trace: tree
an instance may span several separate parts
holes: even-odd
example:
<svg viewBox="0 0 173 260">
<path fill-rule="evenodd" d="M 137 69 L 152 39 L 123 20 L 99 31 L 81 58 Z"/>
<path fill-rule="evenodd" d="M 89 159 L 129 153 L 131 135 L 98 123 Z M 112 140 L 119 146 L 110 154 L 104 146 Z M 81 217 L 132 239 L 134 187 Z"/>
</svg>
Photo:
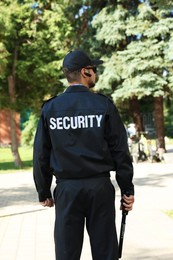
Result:
<svg viewBox="0 0 173 260">
<path fill-rule="evenodd" d="M 102 9 L 103 8 L 109 4 L 115 1 L 105 0 L 69 0 L 67 8 L 65 10 L 65 14 L 68 18 L 73 29 L 73 33 L 70 38 L 69 41 L 69 47 L 72 49 L 83 49 L 89 53 L 94 56 L 97 55 L 97 49 L 93 47 L 97 46 L 98 42 L 95 37 L 95 29 L 96 28 L 92 27 L 92 22 L 94 18 Z"/>
<path fill-rule="evenodd" d="M 97 39 L 101 41 L 101 45 L 108 46 L 109 53 L 105 51 L 105 68 L 103 74 L 100 78 L 99 85 L 105 86 L 107 85 L 112 91 L 113 98 L 118 102 L 126 99 L 130 100 L 130 103 L 139 100 L 148 96 L 152 96 L 154 99 L 154 107 L 157 111 L 159 101 L 161 108 L 159 112 L 160 114 L 159 118 L 157 112 L 155 110 L 155 119 L 157 135 L 160 147 L 165 148 L 164 139 L 163 108 L 163 97 L 171 95 L 172 89 L 172 76 L 169 75 L 172 67 L 172 57 L 170 60 L 170 52 L 169 50 L 172 44 L 172 24 L 173 19 L 171 9 L 169 9 L 170 1 L 123 1 L 117 1 L 117 4 L 113 6 L 104 8 L 98 15 L 92 25 L 96 27 L 97 33 Z M 138 120 L 138 127 L 142 123 Z M 165 71 L 169 74 L 165 77 Z M 132 107 L 138 108 L 137 105 Z"/>
<path fill-rule="evenodd" d="M 0 66 L 1 75 L 0 76 L 0 96 L 1 108 L 10 108 L 11 114 L 11 139 L 12 145 L 11 145 L 15 163 L 17 166 L 21 167 L 21 162 L 18 149 L 17 139 L 15 135 L 15 127 L 14 115 L 15 111 L 22 111 L 23 109 L 30 108 L 37 111 L 40 107 L 43 100 L 62 91 L 63 87 L 61 80 L 63 78 L 61 70 L 62 59 L 68 48 L 68 43 L 67 38 L 71 31 L 71 27 L 67 19 L 64 15 L 64 10 L 66 5 L 65 1 L 42 1 L 32 4 L 27 1 L 21 1 L 3 0 L 0 4 L 0 25 L 1 29 L 0 36 L 0 51 L 2 59 Z"/>
</svg>

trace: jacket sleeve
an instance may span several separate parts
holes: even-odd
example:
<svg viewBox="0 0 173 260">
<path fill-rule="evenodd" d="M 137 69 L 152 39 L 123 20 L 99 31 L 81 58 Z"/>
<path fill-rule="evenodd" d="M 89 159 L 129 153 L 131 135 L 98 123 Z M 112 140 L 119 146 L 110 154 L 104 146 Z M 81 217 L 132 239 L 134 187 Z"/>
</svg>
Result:
<svg viewBox="0 0 173 260">
<path fill-rule="evenodd" d="M 48 128 L 42 112 L 37 128 L 37 129 L 34 142 L 33 157 L 33 172 L 34 180 L 39 199 L 40 202 L 52 197 L 50 189 L 51 187 L 52 179 L 52 175 L 50 167 L 50 165 L 51 143 Z"/>
<path fill-rule="evenodd" d="M 129 151 L 127 139 L 127 134 L 124 126 L 120 117 L 119 113 L 117 109 L 111 101 L 109 101 L 108 110 L 108 117 L 106 126 L 106 130 L 107 134 L 106 134 L 110 152 L 113 160 L 116 173 L 116 179 L 119 186 L 121 190 L 121 193 L 124 194 L 128 192 L 130 195 L 134 195 L 134 186 L 132 182 L 133 176 L 133 169 L 132 160 Z"/>
</svg>

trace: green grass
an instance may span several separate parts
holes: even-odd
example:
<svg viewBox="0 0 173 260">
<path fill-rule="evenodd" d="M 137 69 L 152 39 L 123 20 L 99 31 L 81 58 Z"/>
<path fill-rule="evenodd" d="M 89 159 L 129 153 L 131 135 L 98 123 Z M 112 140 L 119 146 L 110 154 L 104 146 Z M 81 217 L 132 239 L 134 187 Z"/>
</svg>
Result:
<svg viewBox="0 0 173 260">
<path fill-rule="evenodd" d="M 27 171 L 31 171 L 32 169 L 32 156 L 33 152 L 32 148 L 28 147 L 21 147 L 19 148 L 19 152 L 22 162 L 22 168 L 19 168 L 14 165 L 14 162 L 11 150 L 10 148 L 0 148 L 0 174 L 8 173 L 13 172 L 23 171 L 23 170 Z"/>
</svg>

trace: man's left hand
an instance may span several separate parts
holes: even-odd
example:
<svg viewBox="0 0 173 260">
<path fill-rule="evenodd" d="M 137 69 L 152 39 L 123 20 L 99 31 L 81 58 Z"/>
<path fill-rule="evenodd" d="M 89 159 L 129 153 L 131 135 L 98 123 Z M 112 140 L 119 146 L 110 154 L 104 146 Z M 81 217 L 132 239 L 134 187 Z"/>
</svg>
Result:
<svg viewBox="0 0 173 260">
<path fill-rule="evenodd" d="M 53 207 L 54 205 L 54 200 L 52 198 L 48 198 L 44 201 L 43 201 L 39 203 L 44 207 Z"/>
</svg>

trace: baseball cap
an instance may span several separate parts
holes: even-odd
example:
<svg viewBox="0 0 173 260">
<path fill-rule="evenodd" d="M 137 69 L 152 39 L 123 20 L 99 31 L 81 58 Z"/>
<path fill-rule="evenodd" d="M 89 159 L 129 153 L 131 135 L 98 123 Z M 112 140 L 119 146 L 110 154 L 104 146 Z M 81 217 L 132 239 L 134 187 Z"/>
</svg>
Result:
<svg viewBox="0 0 173 260">
<path fill-rule="evenodd" d="M 103 63 L 103 61 L 99 59 L 90 59 L 90 58 L 84 51 L 80 50 L 73 50 L 75 51 L 70 51 L 65 57 L 63 61 L 63 68 L 66 68 L 72 72 L 83 68 L 87 66 L 97 66 Z"/>
</svg>

